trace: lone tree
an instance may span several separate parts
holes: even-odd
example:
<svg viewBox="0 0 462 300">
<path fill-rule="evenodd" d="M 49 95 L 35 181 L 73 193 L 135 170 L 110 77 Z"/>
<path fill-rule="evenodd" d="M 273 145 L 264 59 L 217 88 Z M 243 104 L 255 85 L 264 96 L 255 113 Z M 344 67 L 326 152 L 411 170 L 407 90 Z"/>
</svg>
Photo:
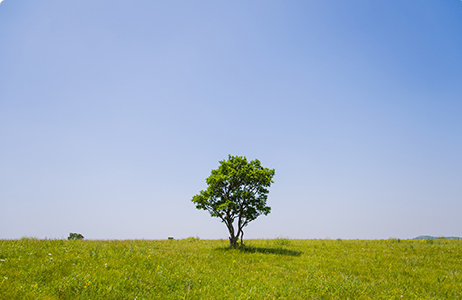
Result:
<svg viewBox="0 0 462 300">
<path fill-rule="evenodd" d="M 271 208 L 266 206 L 267 196 L 269 192 L 267 188 L 273 183 L 272 179 L 275 173 L 274 169 L 263 168 L 259 160 L 247 161 L 246 157 L 228 155 L 228 160 L 219 161 L 220 165 L 217 170 L 212 170 L 210 175 L 206 180 L 208 188 L 193 197 L 191 201 L 195 204 L 197 209 L 207 210 L 211 216 L 219 218 L 227 226 L 229 233 L 230 247 L 236 247 L 240 236 L 242 246 L 243 242 L 243 228 L 262 214 L 266 215 L 270 213 Z M 234 221 L 237 221 L 237 228 L 234 227 Z"/>
<path fill-rule="evenodd" d="M 76 233 L 70 233 L 68 237 L 68 240 L 77 240 L 84 239 L 84 236 L 82 234 Z"/>
</svg>

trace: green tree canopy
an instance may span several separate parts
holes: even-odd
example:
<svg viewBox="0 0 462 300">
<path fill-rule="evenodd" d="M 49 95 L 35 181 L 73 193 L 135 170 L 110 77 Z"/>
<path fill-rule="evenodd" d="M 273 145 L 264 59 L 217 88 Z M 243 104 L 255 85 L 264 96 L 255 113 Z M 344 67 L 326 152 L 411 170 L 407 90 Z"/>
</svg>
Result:
<svg viewBox="0 0 462 300">
<path fill-rule="evenodd" d="M 211 216 L 219 218 L 227 226 L 230 236 L 229 238 L 231 247 L 236 247 L 239 236 L 243 244 L 243 228 L 262 214 L 266 215 L 270 213 L 271 209 L 266 204 L 269 191 L 268 189 L 273 181 L 272 179 L 275 174 L 275 170 L 262 167 L 260 161 L 256 159 L 248 162 L 246 157 L 228 155 L 228 160 L 219 161 L 220 165 L 217 170 L 212 170 L 210 176 L 205 180 L 209 187 L 193 197 L 191 201 L 195 204 L 197 209 L 207 210 Z M 237 220 L 237 227 L 233 224 Z"/>
</svg>

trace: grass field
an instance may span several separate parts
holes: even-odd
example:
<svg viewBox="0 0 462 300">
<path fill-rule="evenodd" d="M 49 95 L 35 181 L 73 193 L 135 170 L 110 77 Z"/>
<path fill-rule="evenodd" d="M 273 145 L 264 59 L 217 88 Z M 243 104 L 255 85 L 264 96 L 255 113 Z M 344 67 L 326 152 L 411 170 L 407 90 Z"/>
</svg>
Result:
<svg viewBox="0 0 462 300">
<path fill-rule="evenodd" d="M 282 239 L 246 241 L 246 247 L 238 249 L 228 249 L 226 240 L 199 240 L 195 238 L 180 240 L 126 240 L 122 241 L 42 240 L 24 238 L 20 240 L 0 240 L 0 299 L 457 299 L 462 298 L 462 240 L 298 240 Z"/>
</svg>

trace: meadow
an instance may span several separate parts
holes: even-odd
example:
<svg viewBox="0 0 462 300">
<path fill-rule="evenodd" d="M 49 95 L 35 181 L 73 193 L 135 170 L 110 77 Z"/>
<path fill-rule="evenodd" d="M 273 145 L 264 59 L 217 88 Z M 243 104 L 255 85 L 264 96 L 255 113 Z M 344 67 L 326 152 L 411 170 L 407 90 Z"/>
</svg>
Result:
<svg viewBox="0 0 462 300">
<path fill-rule="evenodd" d="M 380 240 L 295 240 L 282 238 L 263 240 L 247 240 L 245 248 L 229 249 L 227 240 L 201 240 L 194 238 L 179 240 L 41 240 L 30 238 L 18 240 L 0 240 L 0 299 L 455 299 L 462 298 L 462 240 L 400 240 L 396 239 Z"/>
</svg>

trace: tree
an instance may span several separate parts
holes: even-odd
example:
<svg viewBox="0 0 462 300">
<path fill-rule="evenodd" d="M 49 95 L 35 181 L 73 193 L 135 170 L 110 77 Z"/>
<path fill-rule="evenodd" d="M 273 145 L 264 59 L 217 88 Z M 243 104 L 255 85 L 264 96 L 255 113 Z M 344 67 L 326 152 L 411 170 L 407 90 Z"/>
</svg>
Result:
<svg viewBox="0 0 462 300">
<path fill-rule="evenodd" d="M 243 228 L 260 215 L 268 215 L 272 209 L 266 205 L 267 199 L 268 189 L 273 181 L 275 170 L 262 167 L 260 161 L 256 159 L 248 162 L 246 157 L 234 156 L 229 155 L 227 160 L 219 161 L 220 165 L 217 170 L 212 170 L 210 175 L 206 180 L 208 188 L 193 197 L 191 201 L 195 204 L 197 209 L 207 210 L 211 216 L 219 218 L 227 227 L 230 236 L 229 238 L 231 247 L 236 247 L 240 236 L 242 246 L 243 242 Z M 237 228 L 234 227 L 234 221 L 237 221 Z"/>
<path fill-rule="evenodd" d="M 68 237 L 68 240 L 74 240 L 78 239 L 76 240 L 84 239 L 84 236 L 82 234 L 76 233 L 70 233 Z"/>
</svg>

